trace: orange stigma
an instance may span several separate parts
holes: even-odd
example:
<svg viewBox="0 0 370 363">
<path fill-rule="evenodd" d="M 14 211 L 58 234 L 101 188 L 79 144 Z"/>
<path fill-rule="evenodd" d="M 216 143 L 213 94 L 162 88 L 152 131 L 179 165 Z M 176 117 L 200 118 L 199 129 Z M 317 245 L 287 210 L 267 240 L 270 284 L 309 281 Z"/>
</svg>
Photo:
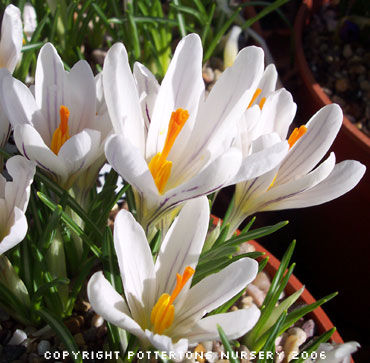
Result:
<svg viewBox="0 0 370 363">
<path fill-rule="evenodd" d="M 183 275 L 177 274 L 177 282 L 175 287 L 171 295 L 166 293 L 162 294 L 155 305 L 152 310 L 150 319 L 153 326 L 153 330 L 155 334 L 162 334 L 164 330 L 169 328 L 172 324 L 174 319 L 175 309 L 173 303 L 176 298 L 188 281 L 193 275 L 196 271 L 188 265 L 184 271 Z"/>
<path fill-rule="evenodd" d="M 304 125 L 303 125 L 298 128 L 295 128 L 291 134 L 288 140 L 289 146 L 289 148 L 292 148 L 297 141 L 306 133 L 307 129 L 308 128 Z"/>
<path fill-rule="evenodd" d="M 172 166 L 172 162 L 167 160 L 167 158 L 171 150 L 178 135 L 189 117 L 188 111 L 181 108 L 178 108 L 176 111 L 172 112 L 171 118 L 169 123 L 168 130 L 164 146 L 162 152 L 157 153 L 151 160 L 148 166 L 150 170 L 158 190 L 160 194 L 162 194 L 170 175 Z"/>
<path fill-rule="evenodd" d="M 251 100 L 247 108 L 250 108 L 258 97 L 262 92 L 263 91 L 259 88 L 258 87 L 253 95 Z"/>
<path fill-rule="evenodd" d="M 60 150 L 60 149 L 66 141 L 70 138 L 69 134 L 69 130 L 68 123 L 70 113 L 68 107 L 62 105 L 61 104 L 59 114 L 60 112 L 60 123 L 58 128 L 54 131 L 51 142 L 51 146 L 50 147 L 53 152 L 54 152 L 57 156 Z"/>
</svg>

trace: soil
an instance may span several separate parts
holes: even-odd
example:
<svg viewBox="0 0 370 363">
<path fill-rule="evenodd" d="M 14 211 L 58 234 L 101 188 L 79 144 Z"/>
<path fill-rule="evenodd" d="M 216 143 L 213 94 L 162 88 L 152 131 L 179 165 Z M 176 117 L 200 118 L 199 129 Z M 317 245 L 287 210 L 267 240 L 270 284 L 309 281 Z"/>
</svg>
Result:
<svg viewBox="0 0 370 363">
<path fill-rule="evenodd" d="M 320 84 L 324 91 L 331 99 L 335 103 L 339 104 L 347 118 L 366 134 L 370 137 L 370 39 L 368 35 L 365 39 L 361 36 L 361 32 L 357 25 L 348 21 L 343 22 L 339 17 L 337 7 L 329 5 L 321 7 L 321 11 L 312 17 L 310 25 L 306 29 L 303 37 L 304 51 L 309 64 L 315 78 Z"/>
</svg>

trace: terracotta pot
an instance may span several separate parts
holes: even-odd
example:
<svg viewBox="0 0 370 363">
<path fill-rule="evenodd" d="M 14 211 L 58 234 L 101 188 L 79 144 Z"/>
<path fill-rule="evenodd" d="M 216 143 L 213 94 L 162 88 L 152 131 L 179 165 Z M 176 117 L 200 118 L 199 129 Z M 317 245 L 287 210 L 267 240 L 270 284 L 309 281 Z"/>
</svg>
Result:
<svg viewBox="0 0 370 363">
<path fill-rule="evenodd" d="M 370 350 L 367 327 L 370 323 L 370 315 L 360 313 L 367 310 L 370 293 L 366 288 L 369 271 L 368 264 L 368 257 L 370 253 L 370 230 L 369 226 L 370 184 L 370 138 L 355 127 L 345 116 L 342 127 L 332 147 L 338 161 L 349 159 L 357 160 L 364 164 L 368 169 L 360 182 L 354 189 L 344 196 L 326 204 L 301 210 L 284 211 L 284 219 L 289 219 L 294 230 L 291 235 L 298 240 L 297 254 L 299 263 L 305 276 L 310 276 L 310 290 L 317 294 L 321 294 L 321 286 L 330 286 L 330 291 L 340 291 L 335 304 L 331 304 L 326 309 L 338 323 L 345 339 L 353 339 L 361 342 L 362 348 L 358 353 L 358 357 L 368 357 Z M 310 116 L 320 108 L 331 102 L 314 77 L 307 63 L 303 50 L 302 35 L 305 25 L 309 23 L 311 15 L 321 7 L 323 1 L 304 0 L 297 15 L 294 28 L 295 32 L 296 65 L 300 79 L 299 93 L 295 96 L 299 109 L 303 111 L 304 122 L 308 120 Z M 343 263 L 348 267 L 343 269 Z"/>
<path fill-rule="evenodd" d="M 302 36 L 304 26 L 309 23 L 311 15 L 316 12 L 324 1 L 304 0 L 298 12 L 294 26 L 296 59 L 296 66 L 300 77 L 302 81 L 299 94 L 299 100 L 302 101 L 300 107 L 303 108 L 304 113 L 310 116 L 325 105 L 332 103 L 330 99 L 325 93 L 319 84 L 314 78 L 312 73 L 307 63 L 303 49 Z M 361 131 L 344 116 L 342 127 L 334 144 L 333 149 L 340 160 L 345 158 L 350 159 L 355 159 L 360 161 L 368 167 L 370 166 L 370 138 Z M 370 177 L 368 172 L 365 176 L 367 188 L 365 189 L 370 190 Z M 367 200 L 370 201 L 370 193 L 366 192 Z"/>
</svg>

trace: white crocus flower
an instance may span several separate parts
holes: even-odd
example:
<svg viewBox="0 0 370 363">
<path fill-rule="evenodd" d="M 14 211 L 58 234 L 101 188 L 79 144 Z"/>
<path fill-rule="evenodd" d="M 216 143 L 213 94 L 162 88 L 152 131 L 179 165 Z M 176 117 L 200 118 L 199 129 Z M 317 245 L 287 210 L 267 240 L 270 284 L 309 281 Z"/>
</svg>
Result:
<svg viewBox="0 0 370 363">
<path fill-rule="evenodd" d="M 20 10 L 13 5 L 8 5 L 5 10 L 2 21 L 1 29 L 0 52 L 0 68 L 8 69 L 12 74 L 21 56 L 21 51 L 23 38 L 22 25 Z M 3 111 L 2 107 L 0 107 L 0 146 L 4 147 L 8 139 L 10 132 L 10 125 L 8 119 Z"/>
<path fill-rule="evenodd" d="M 23 19 L 24 27 L 23 29 L 28 41 L 30 41 L 35 30 L 36 30 L 37 26 L 37 15 L 35 10 L 31 3 L 27 3 L 24 5 L 23 14 Z"/>
<path fill-rule="evenodd" d="M 334 199 L 344 194 L 357 185 L 365 171 L 366 167 L 357 161 L 349 160 L 335 164 L 335 156 L 332 152 L 327 159 L 315 168 L 330 148 L 341 126 L 343 117 L 341 109 L 338 105 L 333 104 L 324 107 L 313 116 L 307 124 L 294 130 L 288 139 L 290 149 L 284 159 L 277 167 L 261 176 L 236 185 L 235 200 L 234 207 L 230 219 L 233 231 L 248 216 L 260 211 L 266 211 L 306 207 L 318 205 Z M 285 90 L 280 90 L 272 93 L 263 106 L 258 122 L 266 123 L 261 126 L 261 133 L 274 131 L 275 135 L 265 136 L 260 147 L 265 148 L 279 140 L 284 140 L 287 136 L 289 125 L 293 117 L 292 101 Z M 264 111 L 269 105 L 276 110 L 274 117 L 263 117 Z M 288 112 L 286 114 L 278 112 L 280 106 Z"/>
<path fill-rule="evenodd" d="M 202 77 L 202 50 L 200 38 L 194 33 L 183 39 L 177 47 L 174 56 L 164 79 L 160 86 L 148 69 L 140 64 L 135 64 L 133 76 L 129 67 L 126 50 L 122 44 L 116 44 L 109 50 L 104 64 L 103 75 L 104 91 L 108 108 L 116 134 L 106 143 L 106 156 L 113 168 L 128 182 L 133 186 L 138 211 L 137 218 L 147 231 L 149 226 L 170 209 L 186 200 L 211 193 L 235 181 L 234 177 L 242 163 L 241 152 L 236 148 L 230 147 L 233 136 L 234 126 L 245 110 L 244 99 L 252 97 L 263 72 L 263 51 L 255 47 L 249 47 L 240 51 L 233 65 L 224 72 L 207 97 L 204 96 L 204 83 Z M 262 162 L 263 167 L 257 167 L 262 160 L 262 154 L 260 159 L 255 158 L 243 169 L 248 171 L 246 175 L 239 176 L 238 180 L 245 180 L 270 170 L 275 166 Z M 251 173 L 256 169 L 259 174 Z"/>
<path fill-rule="evenodd" d="M 27 233 L 28 226 L 25 214 L 30 196 L 30 185 L 32 184 L 35 171 L 35 164 L 20 156 L 14 156 L 7 161 L 6 166 L 8 174 L 12 177 L 12 181 L 8 181 L 0 174 L 0 254 L 2 254 L 22 241 Z"/>
<path fill-rule="evenodd" d="M 233 65 L 239 50 L 238 43 L 238 39 L 242 31 L 241 27 L 234 25 L 236 26 L 233 26 L 228 35 L 224 50 L 224 67 L 225 69 Z"/>
<path fill-rule="evenodd" d="M 161 351 L 183 354 L 188 350 L 188 346 L 193 346 L 202 341 L 218 339 L 217 324 L 221 325 L 229 339 L 235 339 L 243 335 L 254 326 L 260 315 L 259 309 L 255 307 L 217 315 L 204 316 L 236 295 L 254 279 L 258 270 L 258 262 L 249 258 L 240 259 L 217 273 L 208 276 L 193 286 L 191 282 L 206 235 L 209 221 L 209 205 L 206 197 L 201 197 L 186 203 L 166 235 L 155 264 L 144 231 L 129 212 L 121 210 L 115 219 L 114 232 L 114 243 L 121 273 L 126 300 L 117 293 L 101 272 L 94 273 L 88 284 L 88 296 L 93 309 L 106 320 L 138 337 L 143 347 L 147 348 L 151 345 Z"/>
<path fill-rule="evenodd" d="M 327 343 L 322 343 L 319 347 L 316 352 L 319 358 L 314 361 L 317 363 L 350 363 L 351 359 L 351 354 L 355 353 L 360 347 L 359 343 L 353 341 L 346 343 L 335 345 Z M 304 362 L 306 363 L 313 362 L 309 359 Z"/>
<path fill-rule="evenodd" d="M 101 157 L 103 150 L 103 144 L 110 130 L 110 122 L 107 114 L 101 115 L 97 114 L 96 87 L 94 77 L 90 67 L 86 61 L 78 61 L 69 72 L 65 71 L 63 63 L 52 44 L 48 43 L 42 47 L 38 57 L 35 78 L 34 94 L 21 82 L 2 72 L 2 78 L 0 94 L 7 115 L 14 129 L 14 138 L 19 151 L 26 157 L 48 172 L 63 188 L 69 189 L 82 172 L 94 163 Z"/>
</svg>

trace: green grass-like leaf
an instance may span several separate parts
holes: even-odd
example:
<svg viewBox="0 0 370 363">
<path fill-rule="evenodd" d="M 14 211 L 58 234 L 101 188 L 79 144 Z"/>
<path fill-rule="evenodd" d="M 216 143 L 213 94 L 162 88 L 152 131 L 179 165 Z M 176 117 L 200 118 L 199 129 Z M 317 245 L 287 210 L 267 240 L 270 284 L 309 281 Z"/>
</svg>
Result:
<svg viewBox="0 0 370 363">
<path fill-rule="evenodd" d="M 233 357 L 236 357 L 236 353 L 234 352 L 228 339 L 226 335 L 221 326 L 217 324 L 217 327 L 220 338 L 223 344 L 225 349 L 229 356 L 228 357 L 229 362 L 232 363 L 240 363 L 238 359 Z"/>
<path fill-rule="evenodd" d="M 81 356 L 79 354 L 76 358 L 73 353 L 79 352 L 79 349 L 70 332 L 64 324 L 62 320 L 57 317 L 46 309 L 44 307 L 37 311 L 40 316 L 53 330 L 58 336 L 70 354 L 70 358 L 76 363 L 83 363 Z"/>
</svg>

